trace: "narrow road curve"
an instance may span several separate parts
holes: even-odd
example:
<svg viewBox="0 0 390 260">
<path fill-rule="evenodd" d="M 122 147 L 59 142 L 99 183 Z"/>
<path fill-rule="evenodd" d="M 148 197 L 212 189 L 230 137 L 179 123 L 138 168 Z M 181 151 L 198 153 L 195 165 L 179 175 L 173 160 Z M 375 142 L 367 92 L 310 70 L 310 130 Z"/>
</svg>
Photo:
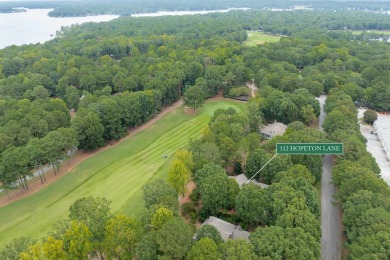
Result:
<svg viewBox="0 0 390 260">
<path fill-rule="evenodd" d="M 323 159 L 323 170 L 321 182 L 321 227 L 322 231 L 321 244 L 321 260 L 341 260 L 341 223 L 338 206 L 334 204 L 334 200 L 333 196 L 336 191 L 332 181 L 332 155 L 325 155 Z M 318 99 L 321 106 L 321 113 L 319 119 L 319 128 L 323 131 L 322 125 L 325 119 L 326 115 L 324 108 L 325 101 L 327 96 L 322 94 Z"/>
</svg>

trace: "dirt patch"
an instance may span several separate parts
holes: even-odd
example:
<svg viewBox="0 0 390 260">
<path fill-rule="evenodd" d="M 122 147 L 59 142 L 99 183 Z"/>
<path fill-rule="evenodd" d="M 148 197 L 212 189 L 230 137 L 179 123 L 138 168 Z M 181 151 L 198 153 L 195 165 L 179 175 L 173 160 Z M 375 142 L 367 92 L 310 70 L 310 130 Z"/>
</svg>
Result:
<svg viewBox="0 0 390 260">
<path fill-rule="evenodd" d="M 319 120 L 320 119 L 316 118 L 310 122 L 309 127 L 312 128 L 318 129 L 319 127 Z"/>
<path fill-rule="evenodd" d="M 234 174 L 234 167 L 232 166 L 229 166 L 225 167 L 225 169 L 229 176 L 235 175 Z"/>
<path fill-rule="evenodd" d="M 192 202 L 192 199 L 191 201 L 190 196 L 195 188 L 198 187 L 195 185 L 197 184 L 192 181 L 186 185 L 186 192 L 184 196 L 179 198 L 179 203 L 181 207 L 183 204 Z M 191 217 L 187 214 L 188 215 L 184 215 L 182 211 L 182 209 L 180 206 L 180 213 L 184 218 L 187 224 L 191 224 L 195 225 L 196 229 L 199 229 L 202 224 L 199 220 L 200 219 L 196 219 L 195 222 L 191 221 Z M 197 214 L 202 206 L 202 203 L 200 202 L 196 202 L 195 207 Z"/>
<path fill-rule="evenodd" d="M 189 107 L 185 106 L 184 108 L 184 112 L 189 115 L 192 115 L 196 114 L 196 109 L 193 109 Z"/>
<path fill-rule="evenodd" d="M 73 119 L 75 117 L 76 113 L 77 112 L 73 109 L 72 108 L 69 112 L 71 119 Z"/>
<path fill-rule="evenodd" d="M 190 196 L 193 190 L 194 189 L 196 188 L 196 184 L 192 181 L 190 182 L 186 185 L 186 193 L 184 197 L 180 198 L 179 203 L 181 205 L 185 204 L 186 203 L 191 202 Z"/>
</svg>

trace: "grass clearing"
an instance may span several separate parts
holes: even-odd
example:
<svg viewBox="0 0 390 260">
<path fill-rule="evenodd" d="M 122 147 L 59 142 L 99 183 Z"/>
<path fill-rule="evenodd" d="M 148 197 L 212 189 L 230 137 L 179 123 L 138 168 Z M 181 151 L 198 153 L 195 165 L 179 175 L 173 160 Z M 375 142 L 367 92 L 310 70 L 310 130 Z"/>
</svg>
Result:
<svg viewBox="0 0 390 260">
<path fill-rule="evenodd" d="M 268 43 L 279 42 L 281 38 L 281 36 L 279 36 L 268 34 L 262 32 L 252 31 L 247 31 L 248 37 L 246 41 L 244 43 L 245 46 L 252 47 L 261 44 Z"/>
<path fill-rule="evenodd" d="M 140 191 L 142 186 L 150 180 L 158 178 L 166 178 L 170 163 L 175 152 L 179 149 L 188 145 L 189 138 L 196 138 L 200 136 L 201 129 L 206 126 L 215 109 L 233 107 L 240 111 L 244 109 L 244 103 L 231 100 L 210 100 L 193 115 L 186 114 L 181 107 L 173 112 L 168 114 L 150 127 L 138 133 L 124 142 L 84 161 L 71 172 L 52 184 L 30 196 L 14 202 L 0 209 L 0 246 L 18 236 L 26 236 L 38 238 L 45 235 L 51 228 L 52 224 L 58 220 L 65 219 L 68 215 L 69 206 L 78 198 L 86 196 L 98 196 L 105 197 L 112 201 L 111 208 L 112 213 L 124 213 L 133 217 L 140 217 L 143 208 Z M 161 158 L 161 154 L 168 154 L 168 159 Z"/>
</svg>

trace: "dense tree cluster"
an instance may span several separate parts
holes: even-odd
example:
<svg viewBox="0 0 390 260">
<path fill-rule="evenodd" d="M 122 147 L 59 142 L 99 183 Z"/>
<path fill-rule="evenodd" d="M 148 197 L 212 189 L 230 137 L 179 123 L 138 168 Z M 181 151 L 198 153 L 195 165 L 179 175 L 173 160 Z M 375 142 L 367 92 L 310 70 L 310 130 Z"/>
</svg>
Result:
<svg viewBox="0 0 390 260">
<path fill-rule="evenodd" d="M 53 227 L 51 232 L 45 237 L 37 241 L 33 241 L 27 238 L 21 237 L 14 240 L 7 244 L 5 248 L 0 251 L 1 259 L 85 259 L 92 256 L 104 256 L 109 258 L 124 259 L 130 259 L 134 256 L 135 250 L 143 235 L 143 227 L 139 221 L 128 217 L 124 215 L 112 215 L 110 212 L 110 202 L 103 198 L 85 197 L 77 200 L 70 206 L 70 213 L 67 219 L 58 221 Z"/>
<path fill-rule="evenodd" d="M 161 110 L 161 95 L 160 91 L 149 90 L 140 92 L 124 92 L 114 96 L 108 95 L 97 97 L 91 94 L 86 94 L 79 104 L 79 109 L 76 116 L 72 121 L 72 126 L 76 131 L 80 145 L 79 146 L 80 149 L 91 150 L 104 145 L 104 140 L 119 139 L 125 135 L 128 127 L 132 127 L 140 125 L 146 122 L 156 115 Z"/>
<path fill-rule="evenodd" d="M 369 109 L 364 112 L 364 117 L 363 117 L 365 122 L 369 123 L 367 124 L 372 124 L 377 120 L 378 116 L 376 112 L 370 109 Z"/>
<path fill-rule="evenodd" d="M 213 226 L 205 225 L 194 234 L 194 230 L 179 214 L 177 204 L 177 194 L 168 184 L 161 180 L 156 180 L 146 185 L 143 189 L 143 196 L 146 206 L 141 222 L 124 215 L 112 215 L 110 211 L 110 202 L 103 198 L 86 197 L 78 199 L 70 206 L 68 219 L 58 221 L 46 237 L 39 240 L 33 240 L 23 237 L 10 241 L 0 252 L 0 256 L 5 259 L 84 259 L 88 257 L 127 259 L 154 259 L 158 258 L 181 259 L 185 258 L 192 259 L 218 259 L 222 257 L 226 259 L 258 259 L 258 257 L 271 257 L 277 252 L 286 257 L 293 257 L 297 255 L 309 255 L 313 258 L 318 258 L 319 252 L 319 231 L 318 216 L 311 212 L 312 206 L 304 201 L 309 201 L 308 193 L 303 190 L 313 188 L 306 179 L 304 172 L 299 180 L 295 180 L 286 172 L 274 190 L 267 191 L 251 184 L 244 186 L 242 199 L 253 204 L 245 212 L 252 213 L 252 217 L 257 215 L 251 211 L 257 206 L 261 211 L 268 210 L 270 205 L 281 213 L 277 218 L 275 226 L 263 228 L 259 227 L 251 236 L 249 242 L 242 239 L 223 241 L 219 232 Z M 275 237 L 280 246 L 275 252 L 265 245 L 265 241 L 272 244 L 268 236 Z M 257 205 L 257 200 L 278 200 L 274 202 L 269 201 Z M 295 182 L 296 193 L 291 194 L 292 189 L 290 185 Z M 300 239 L 307 242 L 306 246 L 302 247 L 302 242 L 295 239 Z M 280 198 L 284 203 L 284 208 L 280 205 Z M 268 215 L 261 212 L 262 217 Z M 248 192 L 251 188 L 255 193 Z M 310 225 L 303 225 L 304 221 Z M 292 203 L 287 202 L 292 199 Z"/>
<path fill-rule="evenodd" d="M 350 255 L 351 259 L 385 259 L 389 254 L 388 247 L 390 240 L 390 203 L 389 199 L 390 191 L 389 186 L 379 177 L 380 169 L 371 155 L 366 151 L 365 140 L 358 131 L 356 109 L 353 105 L 352 99 L 341 90 L 336 89 L 332 89 L 331 94 L 328 99 L 326 105 L 330 113 L 326 120 L 327 130 L 333 139 L 344 143 L 344 154 L 337 159 L 337 164 L 333 170 L 333 178 L 334 182 L 339 188 L 337 195 L 343 209 L 343 222 L 348 241 L 347 246 L 350 251 Z M 334 122 L 331 115 L 336 113 L 340 115 L 339 121 Z M 347 129 L 345 125 L 349 126 Z"/>
<path fill-rule="evenodd" d="M 11 47 L 0 51 L 0 97 L 6 99 L 46 99 L 50 97 L 58 97 L 64 100 L 68 108 L 78 110 L 71 124 L 76 131 L 79 139 L 79 149 L 92 150 L 104 144 L 104 140 L 117 139 L 126 134 L 126 128 L 140 125 L 152 118 L 164 107 L 176 101 L 184 94 L 185 102 L 194 109 L 202 104 L 205 98 L 214 96 L 219 88 L 224 88 L 227 93 L 231 87 L 243 84 L 249 79 L 244 64 L 237 56 L 240 52 L 240 45 L 246 38 L 246 33 L 239 25 L 235 27 L 229 26 L 223 19 L 191 17 L 167 17 L 161 18 L 161 23 L 151 19 L 121 18 L 110 23 L 92 24 L 72 27 L 63 31 L 63 37 L 37 46 L 23 46 L 16 49 Z M 50 128 L 58 129 L 57 122 L 49 122 Z M 198 31 L 197 35 L 188 35 L 189 31 Z M 203 33 L 202 28 L 208 28 Z M 36 124 L 42 122 L 36 119 Z M 57 120 L 62 119 L 60 114 Z M 45 131 L 44 125 L 41 131 Z"/>
<path fill-rule="evenodd" d="M 343 23 L 344 27 L 353 28 L 352 22 L 363 22 L 362 29 L 374 29 L 369 26 L 380 22 L 365 23 L 370 19 L 380 19 L 380 14 L 361 17 L 360 12 L 342 13 L 301 12 L 298 20 L 295 13 L 277 13 L 250 11 L 224 14 L 211 14 L 206 16 L 149 18 L 122 18 L 108 23 L 88 24 L 66 28 L 61 32 L 62 37 L 41 45 L 4 48 L 0 53 L 0 96 L 4 98 L 25 99 L 32 100 L 56 96 L 65 100 L 68 107 L 82 110 L 73 121 L 79 137 L 79 149 L 93 149 L 102 145 L 104 140 L 123 137 L 126 127 L 142 124 L 156 114 L 161 108 L 174 102 L 184 93 L 187 104 L 194 108 L 200 105 L 205 97 L 213 96 L 221 87 L 227 95 L 252 78 L 262 91 L 261 112 L 267 121 L 275 119 L 286 123 L 300 120 L 308 125 L 319 113 L 319 105 L 304 89 L 316 96 L 338 85 L 357 102 L 381 110 L 388 110 L 389 89 L 387 84 L 388 80 L 388 46 L 378 42 L 370 42 L 366 46 L 358 43 L 367 39 L 344 32 L 322 31 L 326 29 L 340 29 L 329 24 L 331 20 Z M 289 38 L 282 38 L 280 43 L 271 44 L 245 49 L 239 44 L 247 38 L 244 29 L 259 30 L 296 36 Z M 311 31 L 301 30 L 301 22 L 314 27 Z M 270 91 L 267 86 L 292 94 L 282 93 L 275 90 Z M 284 23 L 290 26 L 288 32 L 283 30 Z M 54 130 L 57 125 L 50 122 L 49 126 Z M 84 120 L 91 123 L 83 125 Z"/>
<path fill-rule="evenodd" d="M 329 32 L 325 38 L 314 35 L 309 41 L 295 38 L 282 38 L 280 42 L 269 46 L 265 45 L 255 48 L 250 48 L 244 55 L 255 74 L 255 82 L 262 89 L 266 90 L 267 85 L 283 91 L 293 92 L 299 88 L 306 88 L 312 94 L 317 96 L 323 92 L 327 92 L 334 87 L 338 87 L 351 97 L 354 102 L 382 111 L 389 109 L 389 90 L 387 82 L 388 76 L 388 59 L 386 54 L 389 50 L 388 44 L 377 42 L 371 42 L 363 47 L 358 41 L 348 41 L 347 35 L 339 35 L 336 39 L 332 39 Z M 279 93 L 276 99 L 283 100 L 283 96 Z M 318 41 L 327 43 L 318 46 Z M 275 60 L 280 62 L 275 64 Z M 272 91 L 271 94 L 277 95 Z"/>
<path fill-rule="evenodd" d="M 73 128 L 70 128 L 70 117 L 65 102 L 58 98 L 49 99 L 47 91 L 43 86 L 36 86 L 31 92 L 31 97 L 18 100 L 12 98 L 4 99 L 0 99 L 0 180 L 7 191 L 12 188 L 16 188 L 17 182 L 22 189 L 28 189 L 26 178 L 31 175 L 31 170 L 36 169 L 43 184 L 45 178 L 42 168 L 45 164 L 51 164 L 56 175 L 60 161 L 66 159 L 70 156 L 72 151 L 78 144 L 76 133 Z"/>
<path fill-rule="evenodd" d="M 181 149 L 176 153 L 175 158 L 169 170 L 168 175 L 168 181 L 175 190 L 177 192 L 180 194 L 184 194 L 186 190 L 186 185 L 189 181 L 191 177 L 194 165 L 193 160 L 192 153 L 187 150 Z"/>
<path fill-rule="evenodd" d="M 263 98 L 258 100 L 261 112 L 264 116 L 267 121 L 271 121 L 276 120 L 283 123 L 288 124 L 296 121 L 300 121 L 306 124 L 310 124 L 313 120 L 319 116 L 320 112 L 320 106 L 318 101 L 311 95 L 307 89 L 295 89 L 293 93 L 288 93 L 273 89 L 264 90 L 262 97 Z"/>
<path fill-rule="evenodd" d="M 244 65 L 242 61 L 232 62 L 235 56 L 239 54 L 240 44 L 246 37 L 245 31 L 234 28 L 212 17 L 205 21 L 198 17 L 178 18 L 163 18 L 162 26 L 158 28 L 152 19 L 141 19 L 124 18 L 108 24 L 77 26 L 64 31 L 64 37 L 48 42 L 44 45 L 11 47 L 0 50 L 0 132 L 0 180 L 6 189 L 15 187 L 17 180 L 22 188 L 28 189 L 25 176 L 30 175 L 31 170 L 39 168 L 48 163 L 58 168 L 59 162 L 68 156 L 68 151 L 75 147 L 86 150 L 92 150 L 104 145 L 105 140 L 118 139 L 126 135 L 126 128 L 141 125 L 155 116 L 162 108 L 178 100 L 184 94 L 189 98 L 194 89 L 198 90 L 200 101 L 193 102 L 196 95 L 187 100 L 195 108 L 201 104 L 205 98 L 215 95 L 218 89 L 224 86 L 227 91 L 236 84 L 243 85 L 248 78 L 243 72 Z M 208 28 L 207 32 L 189 37 L 188 32 L 202 28 Z M 69 109 L 77 110 L 76 116 L 70 120 Z M 206 26 L 216 22 L 218 26 Z M 23 160 L 14 160 L 15 155 Z M 85 31 L 82 36 L 79 30 Z M 68 130 L 59 130 L 72 127 Z M 223 85 L 225 78 L 227 83 Z"/>
<path fill-rule="evenodd" d="M 48 94 L 44 95 L 31 99 L 23 99 L 19 100 L 13 99 L 0 99 L 0 137 L 1 135 L 0 153 L 11 147 L 25 146 L 32 138 L 43 138 L 50 132 L 62 127 L 70 127 L 70 119 L 68 110 L 64 102 L 59 99 L 49 99 Z"/>
<path fill-rule="evenodd" d="M 288 243 L 284 235 L 291 232 L 291 236 L 297 236 L 303 241 L 310 241 L 300 253 L 312 256 L 313 259 L 319 258 L 320 246 L 319 242 L 321 233 L 318 219 L 320 212 L 319 201 L 313 184 L 321 178 L 321 156 L 316 157 L 311 161 L 298 156 L 276 157 L 259 175 L 258 180 L 273 184 L 265 189 L 253 184 L 244 184 L 240 189 L 234 179 L 229 179 L 223 166 L 230 166 L 235 160 L 243 168 L 245 173 L 250 177 L 269 160 L 274 153 L 275 143 L 280 141 L 287 142 L 321 142 L 327 139 L 326 134 L 318 130 L 308 128 L 302 123 L 293 123 L 285 135 L 262 145 L 260 135 L 256 132 L 251 132 L 248 120 L 248 112 L 238 113 L 231 108 L 225 110 L 217 110 L 209 124 L 209 128 L 203 131 L 203 137 L 191 143 L 190 149 L 194 155 L 195 170 L 193 174 L 193 179 L 197 185 L 197 189 L 192 192 L 198 196 L 190 196 L 194 201 L 182 208 L 185 213 L 196 214 L 201 222 L 210 215 L 220 217 L 243 226 L 253 228 L 260 227 L 249 237 L 252 245 L 247 247 L 247 254 L 265 257 L 273 257 L 272 250 L 268 251 L 263 247 L 258 234 L 265 230 L 264 226 L 270 226 L 273 233 L 276 226 L 283 236 L 277 238 L 282 244 L 280 248 L 280 258 L 289 258 L 299 251 L 300 243 Z M 219 244 L 212 227 L 204 226 L 199 232 L 199 238 L 194 250 L 200 254 L 206 254 L 198 246 L 206 242 L 203 234 L 207 233 L 214 243 L 208 242 L 204 246 L 210 250 Z M 229 153 L 231 160 L 221 160 L 220 151 L 225 148 L 220 146 L 219 141 L 230 137 L 237 145 L 233 145 Z M 302 163 L 314 169 L 315 173 L 310 172 Z M 226 210 L 235 208 L 234 213 L 227 213 Z M 202 206 L 200 210 L 196 209 L 198 204 Z M 201 146 L 207 147 L 202 151 Z M 212 155 L 217 152 L 219 156 Z"/>
</svg>

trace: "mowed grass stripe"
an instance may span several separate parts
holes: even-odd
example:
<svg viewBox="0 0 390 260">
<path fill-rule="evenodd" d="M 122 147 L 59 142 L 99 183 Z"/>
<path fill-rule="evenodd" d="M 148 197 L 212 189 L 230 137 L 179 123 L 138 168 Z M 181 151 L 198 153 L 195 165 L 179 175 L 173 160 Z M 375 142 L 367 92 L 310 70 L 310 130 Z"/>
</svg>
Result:
<svg viewBox="0 0 390 260">
<path fill-rule="evenodd" d="M 84 193 L 78 189 L 84 189 L 83 184 L 91 181 L 96 182 L 104 180 L 108 183 L 107 177 L 111 177 L 110 178 L 112 182 L 117 181 L 112 177 L 116 177 L 112 172 L 110 175 L 104 174 L 104 173 L 108 167 L 112 171 L 124 165 L 131 165 L 131 169 L 138 169 L 137 164 L 140 162 L 145 165 L 145 161 L 148 157 L 153 158 L 161 159 L 162 160 L 161 156 L 164 152 L 163 150 L 167 151 L 172 145 L 177 146 L 177 142 L 182 143 L 181 146 L 186 146 L 189 136 L 195 135 L 195 133 L 200 133 L 198 127 L 194 127 L 194 123 L 197 124 L 201 123 L 202 128 L 208 121 L 210 117 L 203 114 L 169 131 L 156 141 L 149 145 L 145 147 L 145 149 L 137 153 L 132 156 L 122 159 L 117 162 L 109 164 L 100 170 L 90 175 L 90 177 L 71 190 L 66 194 L 62 197 L 65 197 L 72 193 L 79 193 L 84 196 Z M 173 139 L 176 141 L 167 142 L 168 139 Z M 188 130 L 184 131 L 183 129 L 188 129 L 188 128 L 192 130 L 188 132 Z M 56 203 L 58 201 L 55 201 L 49 205 Z M 175 146 L 173 150 L 178 150 Z M 182 139 L 179 138 L 184 138 L 184 142 Z M 168 142 L 170 145 L 166 145 Z M 172 137 L 174 134 L 174 139 Z M 159 149 L 156 151 L 157 147 Z"/>
<path fill-rule="evenodd" d="M 193 125 L 193 120 L 181 126 L 170 131 L 165 134 L 155 142 L 142 151 L 136 154 L 123 159 L 117 162 L 116 165 L 127 164 L 129 159 L 133 160 L 131 161 L 132 165 L 139 163 L 144 164 L 144 160 L 153 155 L 159 155 L 159 159 L 161 159 L 162 152 L 164 152 L 164 149 L 168 149 L 173 146 L 177 147 L 177 143 L 181 143 L 185 146 L 188 140 L 188 135 L 194 135 L 199 134 L 199 127 L 202 128 L 209 121 L 209 117 L 205 115 L 202 115 L 202 122 L 198 122 L 197 125 Z M 162 154 L 170 154 L 167 152 Z"/>
<path fill-rule="evenodd" d="M 160 145 L 164 145 L 171 143 L 176 139 L 183 137 L 186 137 L 188 134 L 188 129 L 193 132 L 194 132 L 198 131 L 195 129 L 199 124 L 203 128 L 207 123 L 209 121 L 210 117 L 204 114 L 203 114 L 194 119 L 192 120 L 191 120 L 177 128 L 175 128 L 169 131 L 163 135 L 155 142 L 139 153 L 138 152 L 134 158 L 134 159 L 138 159 L 142 160 L 144 156 L 154 152 L 154 149 L 158 147 L 162 148 L 161 147 Z"/>
<path fill-rule="evenodd" d="M 150 127 L 136 134 L 124 142 L 112 148 L 98 154 L 83 162 L 70 173 L 65 175 L 58 181 L 32 195 L 0 209 L 0 246 L 13 238 L 23 235 L 39 238 L 47 233 L 55 221 L 67 218 L 69 206 L 78 198 L 85 196 L 97 196 L 106 197 L 112 201 L 112 213 L 124 213 L 139 218 L 143 208 L 140 190 L 143 185 L 151 180 L 158 178 L 166 179 L 169 166 L 175 152 L 181 147 L 187 146 L 189 138 L 196 138 L 200 135 L 202 127 L 206 126 L 213 112 L 217 109 L 231 106 L 240 111 L 245 105 L 236 101 L 223 101 L 212 101 L 207 103 L 194 115 L 187 115 L 181 108 L 167 115 Z M 162 159 L 161 154 L 167 154 L 169 159 Z"/>
<path fill-rule="evenodd" d="M 94 192 L 94 196 L 105 196 L 113 201 L 112 208 L 115 211 L 123 206 L 125 201 L 127 201 L 126 197 L 122 196 L 122 192 L 127 193 L 133 190 L 136 190 L 155 175 L 157 169 L 158 169 L 167 161 L 160 156 L 163 154 L 168 154 L 171 158 L 176 150 L 183 146 L 186 146 L 188 141 L 188 135 L 195 138 L 199 135 L 202 124 L 195 125 L 185 134 L 180 134 L 180 136 L 174 136 L 176 131 L 183 132 L 183 128 L 188 129 L 188 124 L 183 124 L 183 126 L 173 130 L 172 133 L 167 134 L 169 142 L 164 141 L 170 145 L 161 146 L 160 139 L 145 150 L 141 151 L 140 153 L 122 160 L 115 164 L 110 166 L 110 172 L 106 171 L 89 180 L 82 186 L 79 186 L 75 192 L 80 193 L 84 196 L 89 195 L 90 191 L 88 193 L 84 193 L 84 186 L 88 186 L 89 190 L 92 188 L 101 188 L 98 192 Z M 111 192 L 110 187 L 115 187 L 115 192 Z M 134 157 L 142 157 L 135 162 Z M 104 181 L 104 186 L 100 187 L 102 182 Z"/>
</svg>

